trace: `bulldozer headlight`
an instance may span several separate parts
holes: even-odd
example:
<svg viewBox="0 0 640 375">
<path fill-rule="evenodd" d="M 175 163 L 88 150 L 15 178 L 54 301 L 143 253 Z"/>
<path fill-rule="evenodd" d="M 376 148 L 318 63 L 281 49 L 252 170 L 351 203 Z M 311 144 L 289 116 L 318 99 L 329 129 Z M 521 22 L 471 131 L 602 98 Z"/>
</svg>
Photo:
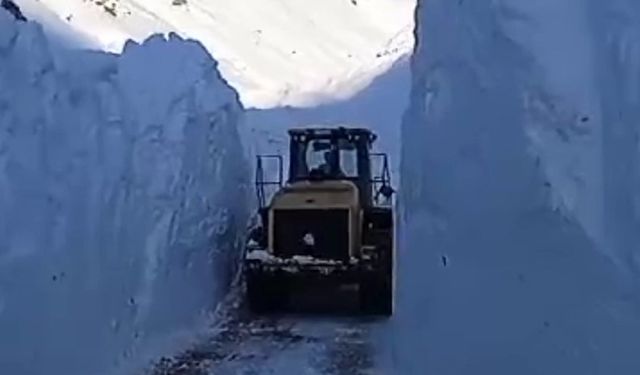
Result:
<svg viewBox="0 0 640 375">
<path fill-rule="evenodd" d="M 314 246 L 315 244 L 315 240 L 314 236 L 310 233 L 306 233 L 303 238 L 303 242 L 308 246 Z"/>
</svg>

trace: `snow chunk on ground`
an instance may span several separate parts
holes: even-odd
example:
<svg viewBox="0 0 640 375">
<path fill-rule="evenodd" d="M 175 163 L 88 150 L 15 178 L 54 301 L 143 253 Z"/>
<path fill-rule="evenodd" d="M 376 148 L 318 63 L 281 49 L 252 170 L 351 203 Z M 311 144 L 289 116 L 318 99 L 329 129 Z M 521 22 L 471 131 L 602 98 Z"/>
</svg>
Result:
<svg viewBox="0 0 640 375">
<path fill-rule="evenodd" d="M 472 1 L 458 2 L 425 0 L 418 7 L 417 49 L 412 62 L 413 86 L 411 102 L 402 130 L 402 216 L 398 261 L 398 309 L 391 328 L 394 373 L 409 374 L 633 374 L 640 372 L 640 358 L 636 355 L 640 334 L 639 274 L 637 265 L 639 213 L 637 204 L 639 164 L 637 82 L 640 5 L 632 1 Z"/>
<path fill-rule="evenodd" d="M 5 11 L 0 12 L 0 218 L 0 372 L 16 374 L 98 374 L 130 364 L 154 351 L 175 333 L 194 327 L 219 302 L 232 278 L 239 254 L 239 234 L 243 233 L 248 215 L 249 170 L 237 131 L 243 111 L 235 91 L 222 80 L 216 64 L 200 44 L 171 35 L 168 39 L 153 37 L 141 44 L 129 43 L 122 56 L 91 52 L 71 52 L 61 63 L 53 59 L 41 27 L 33 23 L 16 24 Z"/>
</svg>

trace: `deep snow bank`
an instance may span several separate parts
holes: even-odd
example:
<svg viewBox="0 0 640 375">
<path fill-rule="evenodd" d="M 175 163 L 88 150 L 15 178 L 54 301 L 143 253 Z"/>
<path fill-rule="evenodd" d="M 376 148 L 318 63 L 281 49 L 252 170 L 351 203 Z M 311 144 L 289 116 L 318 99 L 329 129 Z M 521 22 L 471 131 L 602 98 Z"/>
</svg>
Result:
<svg viewBox="0 0 640 375">
<path fill-rule="evenodd" d="M 5 11 L 0 13 L 0 374 L 95 374 L 105 372 L 142 354 L 180 330 L 189 330 L 220 299 L 229 281 L 237 255 L 235 247 L 238 230 L 244 229 L 247 205 L 246 184 L 248 175 L 237 131 L 242 110 L 236 93 L 220 78 L 214 62 L 201 45 L 171 36 L 168 41 L 156 36 L 141 45 L 128 44 L 122 56 L 83 52 L 68 56 L 68 66 L 54 63 L 40 27 L 32 23 L 17 25 Z"/>
<path fill-rule="evenodd" d="M 466 1 L 426 0 L 417 8 L 417 46 L 412 63 L 413 82 L 411 103 L 402 128 L 402 189 L 403 223 L 399 257 L 398 312 L 393 324 L 395 373 L 403 374 L 635 374 L 639 372 L 640 302 L 638 295 L 638 111 L 639 33 L 640 5 L 632 1 Z"/>
</svg>

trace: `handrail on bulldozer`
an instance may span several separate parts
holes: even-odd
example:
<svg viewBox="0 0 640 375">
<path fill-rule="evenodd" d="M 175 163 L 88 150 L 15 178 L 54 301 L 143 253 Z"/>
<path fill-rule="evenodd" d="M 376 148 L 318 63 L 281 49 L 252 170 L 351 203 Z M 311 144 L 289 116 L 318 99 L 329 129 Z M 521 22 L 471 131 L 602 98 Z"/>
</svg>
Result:
<svg viewBox="0 0 640 375">
<path fill-rule="evenodd" d="M 257 163 L 256 164 L 255 183 L 256 191 L 259 207 L 262 208 L 266 206 L 266 199 L 264 189 L 265 186 L 275 185 L 282 188 L 283 176 L 283 159 L 281 155 L 257 155 L 256 158 Z M 274 159 L 278 161 L 278 181 L 265 181 L 264 176 L 263 159 Z"/>
<path fill-rule="evenodd" d="M 388 199 L 393 192 L 391 185 L 391 179 L 387 154 L 383 153 L 370 153 L 371 160 L 376 157 L 382 158 L 382 164 L 381 169 L 379 174 L 372 174 L 371 182 L 371 186 L 374 193 L 374 201 L 376 204 L 379 203 L 379 197 L 381 194 Z"/>
</svg>

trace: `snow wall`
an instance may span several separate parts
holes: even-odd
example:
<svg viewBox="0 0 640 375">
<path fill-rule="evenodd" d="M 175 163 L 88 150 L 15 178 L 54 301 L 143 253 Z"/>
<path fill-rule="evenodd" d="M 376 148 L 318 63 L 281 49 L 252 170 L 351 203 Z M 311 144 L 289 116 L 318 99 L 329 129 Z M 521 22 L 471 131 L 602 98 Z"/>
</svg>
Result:
<svg viewBox="0 0 640 375">
<path fill-rule="evenodd" d="M 633 0 L 501 1 L 479 0 L 469 1 L 423 0 L 416 9 L 416 49 L 412 61 L 412 93 L 402 130 L 402 225 L 400 234 L 397 313 L 392 324 L 394 374 L 640 374 L 640 298 L 638 277 L 640 266 L 639 144 L 640 110 L 640 3 Z"/>
<path fill-rule="evenodd" d="M 135 358 L 139 359 L 171 341 L 178 332 L 189 331 L 202 322 L 225 293 L 238 260 L 237 237 L 245 228 L 248 213 L 249 171 L 237 132 L 243 112 L 236 93 L 221 79 L 214 62 L 201 45 L 171 35 L 168 40 L 155 36 L 140 44 L 129 43 L 121 56 L 89 52 L 70 52 L 63 64 L 54 59 L 40 27 L 33 23 L 17 23 L 5 12 L 0 10 L 0 374 L 90 374 L 119 373 Z"/>
</svg>

